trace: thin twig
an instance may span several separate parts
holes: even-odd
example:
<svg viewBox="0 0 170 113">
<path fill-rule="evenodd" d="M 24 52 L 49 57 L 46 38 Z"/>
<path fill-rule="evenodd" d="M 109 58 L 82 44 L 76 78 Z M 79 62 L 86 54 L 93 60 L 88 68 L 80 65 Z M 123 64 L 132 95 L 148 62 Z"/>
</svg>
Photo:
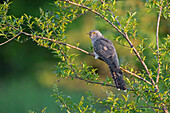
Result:
<svg viewBox="0 0 170 113">
<path fill-rule="evenodd" d="M 19 29 L 11 25 L 7 25 L 12 27 L 16 30 L 17 30 L 21 33 L 31 37 L 33 37 L 46 40 L 59 44 L 64 45 L 70 47 L 74 49 L 76 49 L 80 51 L 89 55 L 94 56 L 94 55 L 82 49 L 72 45 L 59 41 L 57 41 L 53 39 L 45 38 L 47 37 L 35 36 L 34 35 L 21 31 L 19 31 L 19 30 Z"/>
<path fill-rule="evenodd" d="M 117 41 L 116 42 L 116 43 L 124 47 L 131 48 L 131 47 L 121 43 Z"/>
<path fill-rule="evenodd" d="M 21 32 L 18 33 L 18 34 L 6 41 L 0 44 L 0 46 L 1 46 L 7 43 L 15 38 L 21 34 Z"/>
<path fill-rule="evenodd" d="M 74 78 L 80 79 L 78 80 L 82 80 L 89 83 L 96 84 L 104 85 L 104 86 L 117 87 L 115 86 L 110 84 L 106 84 L 101 82 L 98 82 L 87 80 L 83 78 L 77 76 Z"/>
<path fill-rule="evenodd" d="M 159 81 L 160 67 L 160 61 L 159 63 L 160 59 L 160 57 L 159 53 L 160 55 L 159 50 L 159 31 L 160 19 L 162 10 L 162 6 L 160 6 L 160 8 L 157 22 L 156 35 L 156 40 L 157 50 L 157 54 L 158 60 L 157 58 L 158 62 L 158 67 L 157 76 L 156 83 L 160 82 Z"/>
<path fill-rule="evenodd" d="M 116 16 L 114 14 L 107 6 L 107 10 L 110 12 L 117 22 L 117 23 L 120 27 L 123 32 L 124 30 L 121 25 L 118 19 L 114 17 Z M 102 0 L 100 0 L 102 4 L 104 4 L 106 3 Z"/>
<path fill-rule="evenodd" d="M 62 41 L 57 41 L 53 39 L 49 39 L 49 38 L 38 36 L 34 36 L 31 34 L 25 32 L 21 32 L 24 34 L 28 36 L 29 36 L 37 38 L 46 40 L 56 43 L 64 45 L 70 47 L 74 49 L 76 49 L 84 53 L 91 55 L 92 54 L 82 49 L 72 45 L 66 43 L 60 42 Z"/>
<path fill-rule="evenodd" d="M 141 98 L 140 94 L 137 93 L 139 92 L 133 92 L 135 93 L 139 96 L 140 96 L 140 97 L 149 107 L 150 108 L 156 113 L 156 112 L 152 106 L 148 104 L 148 103 L 142 96 Z M 134 90 L 133 86 L 132 89 Z"/>
<path fill-rule="evenodd" d="M 105 20 L 107 22 L 114 28 L 126 39 L 130 46 L 133 50 L 136 55 L 145 69 L 147 74 L 148 74 L 151 81 L 154 86 L 155 84 L 155 83 L 153 79 L 150 74 L 146 64 L 145 64 L 140 55 L 136 49 L 133 45 L 128 36 L 126 33 L 124 33 L 110 21 L 105 17 L 98 12 L 94 10 L 93 10 L 90 8 L 86 6 L 73 2 L 72 2 L 68 0 L 63 0 L 66 1 L 66 2 L 71 4 L 74 5 L 87 9 L 92 12 L 94 13 Z"/>
<path fill-rule="evenodd" d="M 72 113 L 71 109 L 67 106 L 68 105 L 64 103 L 62 99 L 61 99 L 59 95 L 57 95 L 57 96 L 60 101 L 68 111 Z"/>
<path fill-rule="evenodd" d="M 158 67 L 157 76 L 156 83 L 160 82 L 159 81 L 160 69 L 160 59 L 159 46 L 159 28 L 161 15 L 162 9 L 162 5 L 159 6 L 160 10 L 159 8 L 159 13 L 157 22 L 156 35 L 156 41 L 157 49 L 157 53 Z M 161 104 L 162 107 L 165 113 L 168 113 L 167 107 L 163 104 Z M 159 90 L 158 85 L 156 85 L 156 86 L 159 92 Z M 162 4 L 162 0 L 161 0 L 161 4 Z M 163 98 L 159 99 L 162 100 L 162 99 Z M 160 95 L 159 94 L 159 96 L 160 96 Z"/>
<path fill-rule="evenodd" d="M 152 85 L 152 83 L 141 77 L 136 74 L 124 69 L 121 67 L 120 68 L 120 69 L 127 73 L 131 74 L 132 75 L 141 80 L 142 80 L 147 83 L 151 85 Z"/>
<path fill-rule="evenodd" d="M 85 12 L 78 15 L 71 20 L 72 22 L 74 20 L 87 13 L 89 11 L 85 11 Z"/>
<path fill-rule="evenodd" d="M 158 107 L 154 107 L 144 106 L 139 106 L 135 108 L 140 108 L 138 109 L 142 108 L 140 109 L 145 108 L 151 108 L 155 109 L 164 110 Z"/>
</svg>

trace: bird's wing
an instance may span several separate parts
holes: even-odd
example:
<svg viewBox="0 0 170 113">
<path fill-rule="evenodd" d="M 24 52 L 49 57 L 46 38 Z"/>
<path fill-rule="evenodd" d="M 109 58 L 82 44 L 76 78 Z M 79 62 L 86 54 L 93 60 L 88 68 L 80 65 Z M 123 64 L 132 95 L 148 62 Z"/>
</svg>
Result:
<svg viewBox="0 0 170 113">
<path fill-rule="evenodd" d="M 114 47 L 112 42 L 108 39 L 104 38 L 101 38 L 97 39 L 94 43 L 93 48 L 94 46 L 94 50 L 99 57 L 103 60 L 110 66 L 114 65 L 115 67 L 113 68 L 119 68 L 119 63 L 115 47 Z"/>
</svg>

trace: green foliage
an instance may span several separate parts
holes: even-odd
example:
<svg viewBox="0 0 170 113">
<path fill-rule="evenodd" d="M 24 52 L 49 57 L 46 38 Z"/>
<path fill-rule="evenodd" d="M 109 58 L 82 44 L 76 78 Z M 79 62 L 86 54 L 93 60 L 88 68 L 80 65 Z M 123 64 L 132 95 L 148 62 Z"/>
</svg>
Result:
<svg viewBox="0 0 170 113">
<path fill-rule="evenodd" d="M 60 106 L 63 111 L 64 108 L 67 112 L 71 113 L 69 112 L 83 112 L 81 113 L 90 112 L 95 112 L 99 111 L 93 108 L 95 107 L 92 107 L 97 105 L 95 104 L 99 101 L 95 101 L 93 96 L 90 91 L 88 94 L 89 95 L 85 100 L 84 96 L 82 96 L 79 102 L 73 103 L 73 102 L 70 96 L 67 96 L 65 95 L 60 91 L 59 90 L 56 85 L 54 88 L 54 90 L 55 94 L 53 95 L 52 96 L 58 99 L 55 101 L 58 103 L 60 103 Z"/>
<path fill-rule="evenodd" d="M 168 35 L 161 40 L 164 43 L 159 43 L 159 49 L 156 49 L 157 45 L 153 43 L 149 42 L 148 38 L 143 38 L 137 29 L 138 22 L 136 16 L 137 12 L 128 11 L 126 17 L 120 19 L 120 23 L 118 20 L 119 19 L 117 15 L 112 13 L 116 11 L 116 0 L 109 1 L 87 0 L 71 0 L 73 1 L 65 0 L 57 0 L 53 5 L 57 8 L 52 11 L 45 12 L 40 8 L 41 17 L 34 17 L 30 15 L 24 14 L 19 18 L 7 14 L 9 6 L 12 3 L 6 2 L 0 6 L 0 36 L 8 40 L 12 40 L 14 37 L 16 41 L 22 42 L 30 38 L 34 41 L 39 45 L 53 50 L 56 58 L 58 62 L 55 67 L 57 77 L 62 78 L 66 78 L 77 79 L 82 80 L 88 83 L 97 84 L 107 86 L 115 87 L 111 79 L 107 77 L 105 81 L 98 78 L 100 78 L 95 69 L 91 66 L 89 66 L 83 61 L 77 64 L 76 61 L 78 54 L 75 54 L 70 51 L 73 48 L 81 51 L 87 54 L 86 52 L 81 50 L 76 46 L 71 45 L 67 44 L 66 32 L 67 25 L 80 16 L 84 14 L 88 11 L 90 11 L 96 15 L 98 19 L 103 19 L 105 23 L 116 29 L 123 36 L 118 36 L 115 40 L 119 42 L 123 45 L 128 45 L 127 40 L 125 40 L 126 34 L 130 40 L 138 40 L 139 42 L 135 46 L 141 58 L 140 62 L 145 62 L 148 56 L 143 52 L 148 49 L 151 54 L 155 57 L 149 60 L 153 60 L 152 68 L 148 70 L 151 77 L 147 74 L 147 68 L 142 68 L 140 72 L 134 71 L 135 69 L 132 67 L 123 66 L 124 68 L 148 81 L 152 78 L 154 81 L 159 80 L 156 84 L 149 84 L 143 80 L 139 80 L 139 78 L 127 77 L 125 79 L 128 86 L 129 87 L 126 93 L 120 94 L 115 95 L 113 91 L 104 91 L 106 98 L 104 99 L 96 98 L 90 91 L 87 93 L 88 97 L 82 96 L 80 100 L 75 102 L 71 98 L 71 96 L 67 96 L 60 91 L 56 86 L 54 89 L 54 93 L 53 97 L 55 97 L 57 102 L 62 110 L 69 112 L 67 113 L 78 112 L 91 112 L 95 113 L 106 112 L 161 112 L 165 111 L 165 108 L 169 106 L 170 101 L 169 94 L 169 75 L 170 71 L 167 69 L 170 69 L 169 64 L 170 64 L 169 60 L 170 36 Z M 145 3 L 146 7 L 148 8 L 148 12 L 153 9 L 157 9 L 159 11 L 162 6 L 162 16 L 167 19 L 170 16 L 168 12 L 169 10 L 169 5 L 167 1 L 161 1 L 150 0 Z M 160 79 L 158 80 L 158 63 L 160 64 L 159 77 Z M 129 52 L 133 52 L 134 50 L 131 44 L 130 47 Z M 21 38 L 22 34 L 23 35 L 29 36 L 25 39 Z M 158 85 L 159 91 L 154 88 Z M 46 108 L 41 111 L 44 113 Z M 34 113 L 32 110 L 30 113 Z M 159 61 L 157 60 L 159 57 Z"/>
</svg>

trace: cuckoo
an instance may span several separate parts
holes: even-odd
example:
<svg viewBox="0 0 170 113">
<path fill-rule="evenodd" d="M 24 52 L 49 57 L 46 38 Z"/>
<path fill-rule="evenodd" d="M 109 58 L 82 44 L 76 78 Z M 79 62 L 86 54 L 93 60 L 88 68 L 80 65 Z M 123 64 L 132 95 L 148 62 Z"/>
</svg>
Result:
<svg viewBox="0 0 170 113">
<path fill-rule="evenodd" d="M 114 79 L 115 85 L 119 91 L 120 89 L 126 91 L 126 85 L 122 75 L 123 75 L 122 71 L 120 69 L 118 58 L 116 51 L 116 50 L 113 44 L 110 40 L 106 38 L 97 30 L 93 30 L 88 33 L 92 41 L 94 51 L 95 59 L 101 58 L 108 66 L 110 70 L 113 80 Z"/>
</svg>

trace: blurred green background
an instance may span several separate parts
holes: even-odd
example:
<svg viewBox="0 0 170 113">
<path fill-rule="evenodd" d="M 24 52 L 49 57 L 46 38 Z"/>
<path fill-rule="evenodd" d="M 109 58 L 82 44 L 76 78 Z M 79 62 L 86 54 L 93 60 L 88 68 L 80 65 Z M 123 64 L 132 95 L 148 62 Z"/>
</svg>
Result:
<svg viewBox="0 0 170 113">
<path fill-rule="evenodd" d="M 42 47 L 37 46 L 35 42 L 29 40 L 24 43 L 20 43 L 16 41 L 12 41 L 0 47 L 0 113 L 28 113 L 29 110 L 33 110 L 39 112 L 44 108 L 47 107 L 47 112 L 61 113 L 65 111 L 60 111 L 60 109 L 55 102 L 55 98 L 51 97 L 52 94 L 53 84 L 57 84 L 62 91 L 66 94 L 71 96 L 75 101 L 80 99 L 82 95 L 86 95 L 86 91 L 90 90 L 98 96 L 102 97 L 106 96 L 100 91 L 105 87 L 88 85 L 82 81 L 76 80 L 60 80 L 60 82 L 57 82 L 58 78 L 57 79 L 53 73 L 56 60 L 53 56 L 52 51 Z M 106 37 L 118 36 L 117 32 L 112 28 L 107 25 L 103 21 L 99 19 L 95 20 L 94 14 L 88 13 L 73 21 L 73 23 L 68 25 L 67 34 L 68 32 L 68 43 L 74 44 L 78 42 L 80 43 L 80 47 L 88 51 L 93 52 L 90 50 L 91 42 L 86 33 L 93 29 L 97 29 L 101 31 Z M 119 15 L 125 17 L 127 9 L 132 11 L 136 10 L 139 12 L 137 16 L 139 16 L 141 20 L 138 20 L 141 25 L 139 25 L 139 29 L 143 37 L 151 37 L 150 40 L 153 40 L 155 38 L 156 18 L 155 12 L 150 16 L 146 15 L 144 9 L 144 3 L 136 0 L 129 1 L 120 1 L 117 6 Z M 9 0 L 13 2 L 8 13 L 13 15 L 19 17 L 25 13 L 28 15 L 36 16 L 40 16 L 39 10 L 40 6 L 44 11 L 50 10 L 54 7 L 49 3 L 53 3 L 54 0 Z M 120 63 L 124 64 L 128 63 L 137 70 L 141 69 L 140 63 L 136 62 L 134 55 L 130 54 L 128 49 L 123 47 L 115 42 L 114 43 L 116 48 L 119 56 Z M 93 65 L 94 67 L 98 67 L 98 71 L 103 78 L 108 75 L 110 75 L 108 68 L 104 63 L 89 56 L 81 53 L 75 50 L 72 51 L 79 53 L 78 61 L 82 62 L 86 61 L 88 65 Z M 161 36 L 165 36 L 170 30 L 166 20 L 163 19 L 161 22 Z M 1 38 L 0 43 L 6 41 Z M 145 62 L 150 65 L 149 59 Z M 108 89 L 109 90 L 115 90 L 113 89 Z"/>
</svg>

